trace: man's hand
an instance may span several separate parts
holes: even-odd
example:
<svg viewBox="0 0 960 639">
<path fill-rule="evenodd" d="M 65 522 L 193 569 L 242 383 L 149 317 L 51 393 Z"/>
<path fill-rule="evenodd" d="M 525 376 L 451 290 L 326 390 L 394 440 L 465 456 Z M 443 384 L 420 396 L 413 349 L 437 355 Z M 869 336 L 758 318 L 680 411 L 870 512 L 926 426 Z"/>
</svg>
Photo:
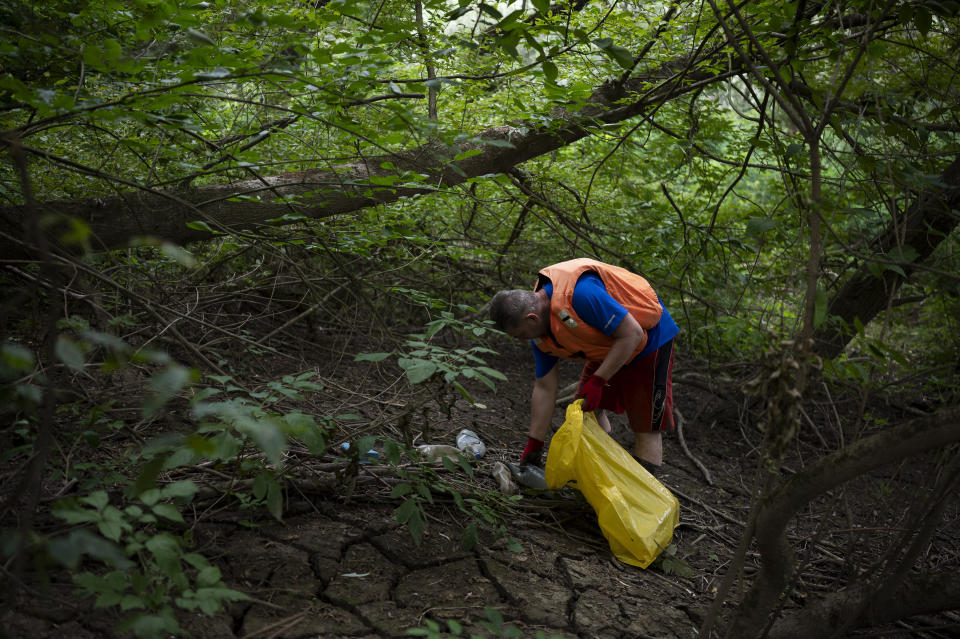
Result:
<svg viewBox="0 0 960 639">
<path fill-rule="evenodd" d="M 525 448 L 521 456 L 520 464 L 527 464 L 529 463 L 539 465 L 542 454 L 544 444 L 543 440 L 539 440 L 532 437 L 529 437 Z"/>
<path fill-rule="evenodd" d="M 589 377 L 582 387 L 580 395 L 584 398 L 582 410 L 587 412 L 594 411 L 600 406 L 604 386 L 607 380 L 595 374 Z"/>
</svg>

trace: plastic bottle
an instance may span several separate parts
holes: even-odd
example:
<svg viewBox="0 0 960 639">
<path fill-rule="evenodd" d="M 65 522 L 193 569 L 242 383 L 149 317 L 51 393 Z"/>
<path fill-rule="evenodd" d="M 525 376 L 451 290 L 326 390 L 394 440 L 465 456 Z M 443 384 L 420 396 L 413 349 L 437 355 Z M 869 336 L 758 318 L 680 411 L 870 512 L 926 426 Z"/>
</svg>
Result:
<svg viewBox="0 0 960 639">
<path fill-rule="evenodd" d="M 360 464 L 367 464 L 372 463 L 368 460 L 373 459 L 379 459 L 379 453 L 375 449 L 371 449 L 361 456 Z M 340 448 L 346 453 L 349 453 L 351 446 L 349 442 L 344 442 L 340 444 Z"/>
<path fill-rule="evenodd" d="M 483 457 L 486 451 L 485 445 L 473 431 L 466 429 L 462 429 L 458 435 L 456 441 L 458 449 L 479 459 Z"/>
<path fill-rule="evenodd" d="M 508 463 L 508 467 L 514 479 L 520 484 L 528 488 L 539 490 L 548 490 L 545 478 L 545 473 L 544 469 L 533 464 L 525 464 L 521 465 L 514 463 Z"/>
<path fill-rule="evenodd" d="M 494 463 L 491 473 L 498 483 L 500 491 L 506 495 L 513 495 L 518 491 L 518 487 L 516 483 L 513 479 L 510 471 L 503 462 L 498 461 Z"/>
<path fill-rule="evenodd" d="M 461 451 L 453 446 L 441 444 L 436 444 L 432 445 L 424 445 L 416 446 L 421 455 L 430 459 L 440 459 L 446 457 L 456 462 L 461 455 Z"/>
</svg>

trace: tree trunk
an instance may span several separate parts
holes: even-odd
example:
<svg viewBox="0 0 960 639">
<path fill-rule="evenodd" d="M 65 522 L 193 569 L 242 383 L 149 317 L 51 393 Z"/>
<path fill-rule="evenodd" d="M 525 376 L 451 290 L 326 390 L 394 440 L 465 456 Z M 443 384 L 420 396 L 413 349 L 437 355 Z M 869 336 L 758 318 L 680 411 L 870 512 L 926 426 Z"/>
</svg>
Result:
<svg viewBox="0 0 960 639">
<path fill-rule="evenodd" d="M 890 598 L 878 604 L 867 604 L 863 613 L 859 615 L 851 628 L 878 626 L 915 615 L 930 614 L 955 609 L 960 605 L 960 576 L 952 573 L 940 573 L 929 575 L 912 575 L 905 580 Z M 868 586 L 861 584 L 845 590 L 827 595 L 817 602 L 777 622 L 768 635 L 768 639 L 794 639 L 798 637 L 829 637 L 833 630 L 848 622 L 854 611 L 861 610 L 873 591 Z"/>
</svg>

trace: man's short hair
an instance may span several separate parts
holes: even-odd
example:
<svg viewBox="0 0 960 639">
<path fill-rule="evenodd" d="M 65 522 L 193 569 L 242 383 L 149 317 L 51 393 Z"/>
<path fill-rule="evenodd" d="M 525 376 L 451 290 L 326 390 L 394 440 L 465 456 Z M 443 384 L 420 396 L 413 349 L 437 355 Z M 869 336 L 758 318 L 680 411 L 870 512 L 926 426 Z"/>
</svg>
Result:
<svg viewBox="0 0 960 639">
<path fill-rule="evenodd" d="M 537 294 L 530 290 L 514 289 L 499 291 L 491 300 L 490 316 L 497 329 L 504 331 L 519 326 L 525 316 L 529 313 L 537 311 Z"/>
</svg>

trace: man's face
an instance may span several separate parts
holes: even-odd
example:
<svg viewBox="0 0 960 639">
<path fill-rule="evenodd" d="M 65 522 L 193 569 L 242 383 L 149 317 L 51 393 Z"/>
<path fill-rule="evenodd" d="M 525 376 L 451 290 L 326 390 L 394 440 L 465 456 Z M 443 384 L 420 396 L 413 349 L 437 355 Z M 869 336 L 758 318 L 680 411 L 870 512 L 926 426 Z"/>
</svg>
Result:
<svg viewBox="0 0 960 639">
<path fill-rule="evenodd" d="M 542 337 L 545 333 L 542 327 L 542 323 L 539 317 L 535 314 L 531 313 L 526 316 L 518 326 L 512 328 L 506 329 L 506 333 L 517 340 L 524 341 L 535 338 Z"/>
</svg>

